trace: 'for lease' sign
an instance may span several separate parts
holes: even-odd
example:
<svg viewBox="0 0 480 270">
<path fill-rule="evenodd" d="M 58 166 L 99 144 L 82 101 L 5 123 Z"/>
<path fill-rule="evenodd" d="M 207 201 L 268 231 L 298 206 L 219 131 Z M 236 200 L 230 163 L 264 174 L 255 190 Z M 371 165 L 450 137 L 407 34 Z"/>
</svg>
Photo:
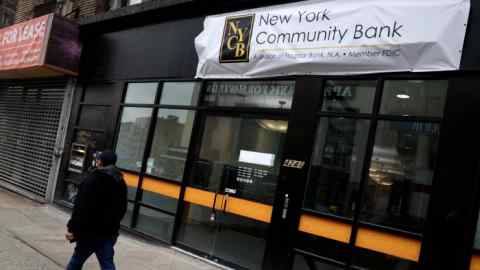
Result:
<svg viewBox="0 0 480 270">
<path fill-rule="evenodd" d="M 0 30 L 0 70 L 8 70 L 17 69 L 35 66 L 42 63 L 42 57 L 44 53 L 47 33 L 51 16 L 47 15 L 29 21 L 1 29 Z"/>
</svg>

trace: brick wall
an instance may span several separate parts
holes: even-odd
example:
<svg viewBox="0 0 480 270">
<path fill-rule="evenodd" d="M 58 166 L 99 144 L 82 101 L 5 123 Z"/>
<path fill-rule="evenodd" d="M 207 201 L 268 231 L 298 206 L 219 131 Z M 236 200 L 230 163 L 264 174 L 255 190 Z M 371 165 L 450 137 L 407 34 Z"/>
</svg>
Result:
<svg viewBox="0 0 480 270">
<path fill-rule="evenodd" d="M 103 11 L 103 0 L 64 0 L 63 8 L 59 9 L 57 12 L 63 15 L 69 14 L 77 8 L 79 8 L 78 17 L 84 17 L 91 16 Z M 44 1 L 50 1 L 48 0 L 17 0 L 17 11 L 15 17 L 15 23 L 22 22 L 33 18 L 34 14 L 34 8 L 36 5 L 44 3 Z M 73 19 L 74 19 L 74 13 L 67 17 Z"/>
<path fill-rule="evenodd" d="M 34 0 L 18 0 L 17 3 L 17 8 L 15 18 L 15 23 L 17 23 L 31 19 L 33 15 L 33 12 Z"/>
</svg>

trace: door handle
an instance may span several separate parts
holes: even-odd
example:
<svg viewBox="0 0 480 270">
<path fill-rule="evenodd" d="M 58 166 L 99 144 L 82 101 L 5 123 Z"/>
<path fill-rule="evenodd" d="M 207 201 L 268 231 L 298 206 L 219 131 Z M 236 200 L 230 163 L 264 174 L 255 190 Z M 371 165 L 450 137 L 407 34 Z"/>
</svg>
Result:
<svg viewBox="0 0 480 270">
<path fill-rule="evenodd" d="M 285 194 L 284 199 L 284 203 L 282 213 L 282 219 L 286 219 L 288 212 L 289 203 L 290 201 L 289 194 Z"/>
</svg>

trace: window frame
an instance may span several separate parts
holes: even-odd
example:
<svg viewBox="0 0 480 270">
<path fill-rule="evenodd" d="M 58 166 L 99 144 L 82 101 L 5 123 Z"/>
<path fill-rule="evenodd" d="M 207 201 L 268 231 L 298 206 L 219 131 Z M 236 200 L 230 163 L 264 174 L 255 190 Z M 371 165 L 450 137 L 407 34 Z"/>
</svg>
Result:
<svg viewBox="0 0 480 270">
<path fill-rule="evenodd" d="M 177 213 L 171 213 L 157 206 L 148 204 L 142 201 L 143 190 L 142 188 L 145 177 L 152 178 L 161 181 L 178 185 L 181 190 L 186 178 L 185 176 L 187 169 L 184 170 L 181 182 L 152 175 L 146 173 L 147 163 L 151 152 L 152 144 L 155 134 L 155 129 L 157 125 L 157 117 L 160 109 L 170 109 L 195 111 L 194 124 L 188 148 L 188 156 L 190 154 L 198 115 L 199 105 L 201 98 L 204 85 L 200 80 L 158 80 L 129 80 L 123 81 L 121 100 L 119 104 L 119 115 L 115 126 L 113 142 L 113 149 L 116 149 L 119 137 L 119 133 L 121 126 L 121 118 L 124 108 L 146 108 L 151 109 L 151 118 L 147 134 L 147 138 L 142 157 L 142 164 L 139 172 L 121 168 L 122 171 L 129 172 L 138 175 L 138 184 L 136 188 L 134 200 L 129 199 L 128 202 L 133 204 L 132 216 L 130 220 L 130 224 L 126 226 L 122 224 L 122 227 L 126 228 L 140 234 L 168 244 L 172 244 L 177 226 L 177 221 L 179 210 L 183 196 L 182 191 L 177 199 Z M 172 215 L 175 222 L 173 225 L 174 229 L 170 239 L 162 239 L 140 230 L 137 226 L 139 212 L 141 207 L 145 207 L 163 214 Z M 160 104 L 164 84 L 168 82 L 183 82 L 195 84 L 199 84 L 199 94 L 195 104 L 190 106 L 178 105 L 164 105 Z M 140 103 L 126 103 L 125 99 L 127 95 L 128 87 L 132 83 L 157 83 L 157 87 L 155 95 L 154 102 L 150 104 Z M 187 167 L 189 160 L 187 156 L 185 167 Z"/>
<path fill-rule="evenodd" d="M 320 97 L 320 101 L 315 113 L 315 120 L 314 129 L 316 133 L 319 126 L 319 120 L 322 118 L 348 118 L 370 120 L 370 125 L 366 145 L 366 149 L 360 182 L 359 196 L 355 200 L 356 206 L 355 212 L 352 218 L 327 213 L 304 207 L 303 201 L 298 212 L 300 216 L 303 214 L 311 215 L 315 217 L 324 218 L 351 225 L 351 231 L 349 243 L 350 249 L 350 254 L 348 260 L 344 262 L 334 262 L 338 264 L 344 263 L 350 269 L 357 269 L 353 262 L 353 258 L 356 249 L 361 248 L 356 246 L 356 240 L 360 228 L 371 229 L 386 233 L 420 241 L 423 245 L 424 232 L 418 233 L 372 223 L 360 220 L 361 201 L 365 194 L 366 183 L 373 153 L 378 121 L 415 122 L 439 124 L 440 129 L 439 133 L 442 134 L 443 121 L 445 117 L 452 76 L 443 77 L 439 77 L 434 74 L 389 74 L 383 75 L 373 74 L 375 75 L 355 76 L 318 76 L 321 88 L 319 92 Z M 447 97 L 443 109 L 441 117 L 410 116 L 381 114 L 380 112 L 384 90 L 385 81 L 392 80 L 398 81 L 403 80 L 413 80 L 411 79 L 430 81 L 445 81 L 446 93 Z M 360 80 L 375 80 L 377 83 L 374 95 L 374 99 L 371 113 L 360 113 L 340 112 L 322 111 L 324 99 L 324 91 L 327 80 L 341 81 Z M 308 164 L 307 174 L 304 192 L 302 199 L 305 200 L 310 179 L 311 164 Z M 305 248 L 308 244 L 302 240 L 293 248 L 296 252 L 300 251 L 305 252 Z M 431 186 L 434 186 L 438 169 L 437 162 L 435 162 Z M 431 207 L 432 197 L 430 196 L 427 208 L 427 218 L 428 220 Z M 318 258 L 322 258 L 321 254 L 312 253 Z M 313 158 L 313 151 L 310 157 L 310 163 Z M 305 234 L 299 230 L 297 235 Z M 313 142 L 316 143 L 316 136 Z"/>
</svg>

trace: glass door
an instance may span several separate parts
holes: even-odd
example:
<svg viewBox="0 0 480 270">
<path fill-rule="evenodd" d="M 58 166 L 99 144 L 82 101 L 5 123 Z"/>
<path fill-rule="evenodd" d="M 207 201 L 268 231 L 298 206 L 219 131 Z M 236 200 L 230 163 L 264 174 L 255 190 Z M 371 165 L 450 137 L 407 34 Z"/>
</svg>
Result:
<svg viewBox="0 0 480 270">
<path fill-rule="evenodd" d="M 282 158 L 282 151 L 289 123 L 281 118 L 245 115 L 224 115 L 206 114 L 203 119 L 203 131 L 200 145 L 195 158 L 189 183 L 185 191 L 182 221 L 177 236 L 177 244 L 202 254 L 210 259 L 217 260 L 241 269 L 262 269 L 272 217 L 273 207 L 277 189 L 277 184 Z"/>
</svg>

